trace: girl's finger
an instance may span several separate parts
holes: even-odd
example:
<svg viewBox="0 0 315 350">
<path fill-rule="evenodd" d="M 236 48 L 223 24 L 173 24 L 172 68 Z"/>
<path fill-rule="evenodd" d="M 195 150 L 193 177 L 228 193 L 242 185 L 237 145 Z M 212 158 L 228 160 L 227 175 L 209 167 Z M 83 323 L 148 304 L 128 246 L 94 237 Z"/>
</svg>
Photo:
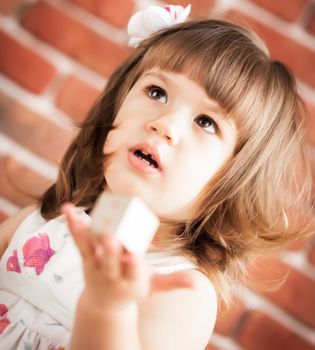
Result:
<svg viewBox="0 0 315 350">
<path fill-rule="evenodd" d="M 151 277 L 151 292 L 166 291 L 179 288 L 193 288 L 194 286 L 194 282 L 192 278 L 186 274 L 182 272 L 176 272 L 178 273 L 173 273 L 169 275 L 166 275 L 156 274 Z"/>
<path fill-rule="evenodd" d="M 75 212 L 75 207 L 71 203 L 67 203 L 62 206 L 61 210 L 65 217 L 71 234 L 75 242 L 78 247 L 83 258 L 88 257 L 92 251 L 92 247 L 89 239 L 88 238 L 88 234 L 89 227 Z"/>
<path fill-rule="evenodd" d="M 101 267 L 105 272 L 107 278 L 112 279 L 119 277 L 121 273 L 120 261 L 121 247 L 120 243 L 115 235 L 106 234 L 101 238 L 101 242 L 103 251 L 103 255 L 99 263 Z"/>
<path fill-rule="evenodd" d="M 122 270 L 122 275 L 127 279 L 134 279 L 138 277 L 139 275 L 139 260 L 137 256 L 127 251 L 126 251 L 122 254 L 121 258 Z"/>
</svg>

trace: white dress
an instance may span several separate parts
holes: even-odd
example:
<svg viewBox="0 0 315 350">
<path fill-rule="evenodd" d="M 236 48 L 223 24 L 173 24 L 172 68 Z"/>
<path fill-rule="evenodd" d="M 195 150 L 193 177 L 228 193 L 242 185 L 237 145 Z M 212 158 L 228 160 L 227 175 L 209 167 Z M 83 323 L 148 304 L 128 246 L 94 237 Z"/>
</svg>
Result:
<svg viewBox="0 0 315 350">
<path fill-rule="evenodd" d="M 59 350 L 66 349 L 69 343 L 74 314 L 78 298 L 84 286 L 82 271 L 82 263 L 80 254 L 69 232 L 64 216 L 59 216 L 47 222 L 37 210 L 29 215 L 18 228 L 0 261 L 0 350 L 48 350 Z M 194 267 L 192 263 L 179 256 L 170 256 L 165 253 L 146 253 L 145 260 L 159 273 L 168 273 Z M 85 220 L 89 222 L 90 218 L 81 208 L 77 208 L 78 213 Z"/>
</svg>

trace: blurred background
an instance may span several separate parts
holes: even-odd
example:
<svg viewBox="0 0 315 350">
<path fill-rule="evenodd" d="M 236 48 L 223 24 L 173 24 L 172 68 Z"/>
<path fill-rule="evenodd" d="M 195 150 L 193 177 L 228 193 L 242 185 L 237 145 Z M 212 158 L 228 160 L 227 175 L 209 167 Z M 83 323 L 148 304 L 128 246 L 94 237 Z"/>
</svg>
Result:
<svg viewBox="0 0 315 350">
<path fill-rule="evenodd" d="M 162 1 L 140 0 L 0 0 L 0 221 L 34 201 L 30 195 L 37 195 L 43 192 L 56 177 L 58 164 L 63 154 L 77 131 L 76 124 L 83 121 L 89 108 L 104 87 L 110 74 L 131 50 L 127 45 L 126 25 L 131 15 L 136 11 L 152 4 L 165 5 Z M 275 292 L 257 292 L 245 286 L 230 312 L 220 313 L 215 332 L 206 350 L 280 350 L 315 350 L 315 243 L 314 236 L 291 246 L 287 251 L 260 262 L 252 273 L 256 280 L 273 280 L 288 273 L 287 281 Z M 173 4 L 192 5 L 191 17 L 197 18 L 206 16 L 233 20 L 252 26 L 266 42 L 273 57 L 286 63 L 297 76 L 299 90 L 309 108 L 308 127 L 308 138 L 314 170 L 315 166 L 315 0 L 173 0 Z"/>
</svg>

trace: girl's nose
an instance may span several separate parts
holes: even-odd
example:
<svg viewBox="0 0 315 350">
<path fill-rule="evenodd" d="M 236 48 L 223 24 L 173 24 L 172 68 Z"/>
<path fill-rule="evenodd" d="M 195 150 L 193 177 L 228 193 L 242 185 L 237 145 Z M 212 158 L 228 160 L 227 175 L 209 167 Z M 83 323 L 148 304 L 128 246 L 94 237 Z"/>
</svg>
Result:
<svg viewBox="0 0 315 350">
<path fill-rule="evenodd" d="M 150 131 L 158 134 L 167 141 L 170 145 L 177 145 L 180 139 L 181 129 L 183 127 L 178 119 L 173 118 L 166 116 L 162 116 L 164 117 L 157 118 L 148 122 L 147 125 L 147 129 Z"/>
</svg>

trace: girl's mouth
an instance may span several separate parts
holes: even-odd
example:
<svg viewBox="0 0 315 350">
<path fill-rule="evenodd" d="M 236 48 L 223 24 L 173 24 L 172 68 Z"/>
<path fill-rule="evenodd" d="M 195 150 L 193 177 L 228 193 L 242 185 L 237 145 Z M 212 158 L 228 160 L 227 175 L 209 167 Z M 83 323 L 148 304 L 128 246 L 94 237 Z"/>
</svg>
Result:
<svg viewBox="0 0 315 350">
<path fill-rule="evenodd" d="M 154 168 L 158 168 L 158 166 L 157 162 L 153 159 L 151 154 L 147 153 L 144 152 L 140 150 L 136 150 L 135 152 L 134 150 L 134 155 L 140 159 L 141 159 L 147 162 L 149 165 L 150 166 Z"/>
<path fill-rule="evenodd" d="M 130 149 L 128 153 L 128 158 L 130 165 L 134 168 L 139 172 L 143 174 L 156 174 L 161 172 L 161 169 L 159 155 L 155 148 L 147 144 L 138 144 Z"/>
<path fill-rule="evenodd" d="M 138 150 L 134 151 L 129 151 L 128 154 L 128 160 L 131 166 L 139 172 L 143 174 L 156 174 L 160 172 L 160 169 L 156 166 L 156 162 L 145 155 L 141 152 L 141 151 Z"/>
</svg>

